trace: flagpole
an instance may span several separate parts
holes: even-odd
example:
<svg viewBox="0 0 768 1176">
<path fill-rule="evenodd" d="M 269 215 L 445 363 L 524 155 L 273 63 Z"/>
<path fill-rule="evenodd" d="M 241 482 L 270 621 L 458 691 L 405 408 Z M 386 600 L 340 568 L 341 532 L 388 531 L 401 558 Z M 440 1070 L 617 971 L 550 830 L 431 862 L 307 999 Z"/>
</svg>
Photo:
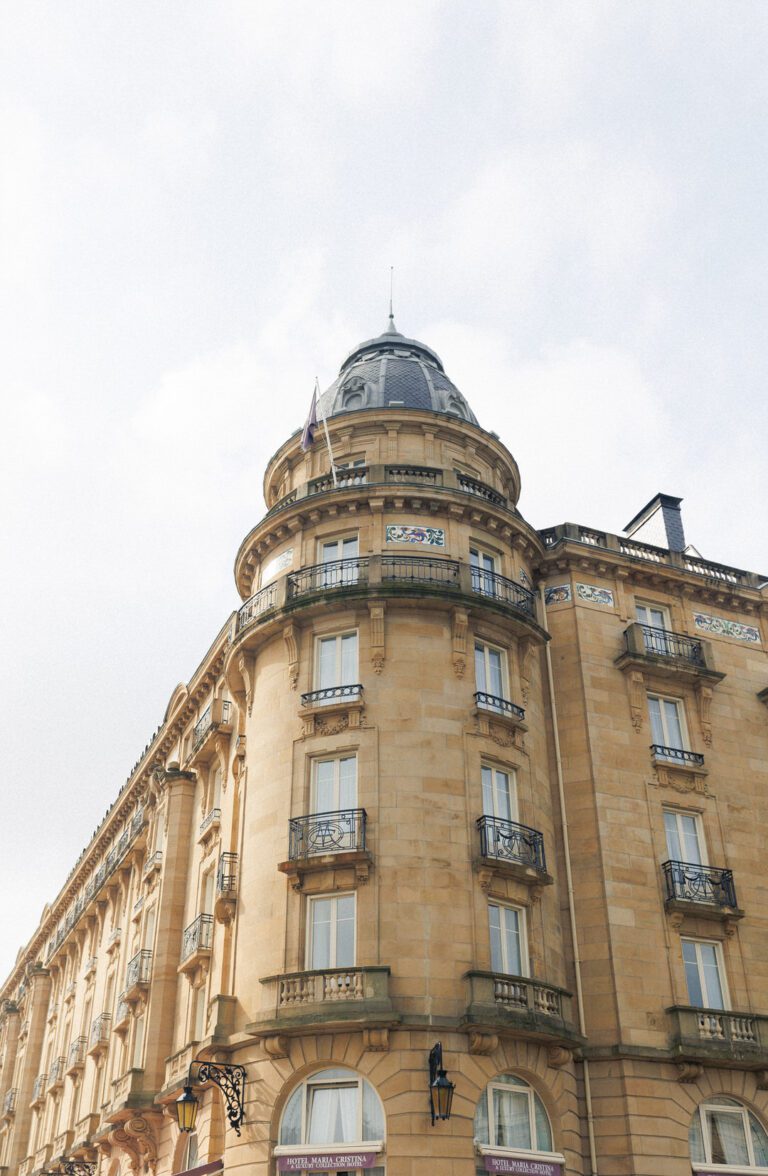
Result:
<svg viewBox="0 0 768 1176">
<path fill-rule="evenodd" d="M 337 488 L 337 478 L 334 457 L 329 434 L 326 417 L 321 405 L 321 399 L 318 379 L 316 378 L 315 390 L 317 398 L 317 405 L 321 413 L 326 441 L 330 460 L 330 465 L 334 488 Z"/>
</svg>

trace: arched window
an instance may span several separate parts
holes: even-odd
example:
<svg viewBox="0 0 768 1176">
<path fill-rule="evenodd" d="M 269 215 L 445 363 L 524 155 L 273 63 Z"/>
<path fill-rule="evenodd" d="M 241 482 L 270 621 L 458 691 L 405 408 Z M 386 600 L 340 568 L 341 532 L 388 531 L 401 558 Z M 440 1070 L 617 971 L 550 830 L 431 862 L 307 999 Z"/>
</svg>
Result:
<svg viewBox="0 0 768 1176">
<path fill-rule="evenodd" d="M 385 1132 L 383 1108 L 376 1092 L 368 1081 L 353 1071 L 342 1068 L 330 1068 L 311 1075 L 290 1095 L 283 1112 L 280 1125 L 278 1155 L 329 1155 L 329 1171 L 334 1176 L 339 1171 L 351 1174 L 364 1171 L 354 1164 L 354 1152 L 379 1153 L 383 1149 Z M 384 1176 L 385 1168 L 382 1164 L 372 1168 L 366 1166 L 364 1176 Z M 311 1170 L 318 1171 L 316 1157 Z"/>
<path fill-rule="evenodd" d="M 768 1134 L 754 1114 L 741 1104 L 732 1098 L 717 1096 L 700 1105 L 694 1115 L 689 1134 L 691 1159 L 693 1163 L 736 1165 L 768 1171 Z"/>
<path fill-rule="evenodd" d="M 497 1077 L 487 1086 L 477 1105 L 474 1128 L 475 1142 L 483 1152 L 500 1153 L 507 1151 L 527 1151 L 552 1155 L 553 1140 L 551 1126 L 542 1101 L 530 1085 L 523 1079 L 513 1075 L 504 1074 Z"/>
<path fill-rule="evenodd" d="M 462 403 L 456 396 L 450 396 L 447 405 L 447 412 L 465 419 L 466 414 Z"/>
</svg>

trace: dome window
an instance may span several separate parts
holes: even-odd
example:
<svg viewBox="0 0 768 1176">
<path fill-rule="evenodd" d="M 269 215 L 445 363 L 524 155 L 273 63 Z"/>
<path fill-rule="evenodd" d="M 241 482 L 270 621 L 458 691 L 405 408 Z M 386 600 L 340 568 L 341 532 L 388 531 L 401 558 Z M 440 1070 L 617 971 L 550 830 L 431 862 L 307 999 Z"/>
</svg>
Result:
<svg viewBox="0 0 768 1176">
<path fill-rule="evenodd" d="M 366 398 L 364 381 L 359 377 L 349 380 L 342 390 L 342 409 L 345 411 L 353 411 L 364 407 Z"/>
<path fill-rule="evenodd" d="M 465 419 L 466 415 L 464 407 L 460 400 L 454 396 L 450 396 L 448 401 L 447 412 Z"/>
</svg>

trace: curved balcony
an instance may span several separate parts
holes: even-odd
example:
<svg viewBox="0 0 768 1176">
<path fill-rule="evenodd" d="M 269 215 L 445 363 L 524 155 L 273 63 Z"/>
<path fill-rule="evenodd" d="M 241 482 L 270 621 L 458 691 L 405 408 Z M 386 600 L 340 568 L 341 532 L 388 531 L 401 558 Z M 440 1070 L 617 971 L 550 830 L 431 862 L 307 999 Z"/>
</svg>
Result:
<svg viewBox="0 0 768 1176">
<path fill-rule="evenodd" d="M 669 860 L 662 863 L 665 888 L 665 908 L 670 912 L 729 923 L 742 918 L 744 913 L 738 906 L 732 870 L 688 862 Z"/>
<path fill-rule="evenodd" d="M 671 1019 L 671 1047 L 676 1059 L 696 1062 L 700 1064 L 754 1070 L 767 1068 L 768 1064 L 768 1016 L 755 1014 L 684 1006 L 672 1006 L 666 1010 Z"/>
<path fill-rule="evenodd" d="M 366 833 L 367 815 L 365 809 L 347 809 L 312 814 L 291 819 L 289 823 L 289 859 L 279 864 L 278 869 L 289 877 L 295 888 L 300 889 L 305 875 L 334 870 L 334 889 L 353 882 L 362 883 L 367 881 L 372 858 L 366 847 Z M 345 870 L 350 871 L 346 880 L 343 874 Z"/>
<path fill-rule="evenodd" d="M 514 976 L 482 971 L 471 971 L 465 974 L 469 989 L 469 998 L 464 1021 L 465 1025 L 494 1031 L 503 1028 L 512 1028 L 523 1037 L 572 1046 L 582 1041 L 572 1021 L 571 994 L 561 988 L 530 977 Z"/>
<path fill-rule="evenodd" d="M 202 961 L 210 957 L 213 944 L 214 918 L 212 914 L 202 913 L 184 930 L 182 943 L 181 962 L 177 971 L 189 974 L 195 971 Z"/>
<path fill-rule="evenodd" d="M 152 951 L 148 949 L 142 949 L 134 955 L 127 965 L 124 997 L 129 1003 L 138 999 L 148 986 L 151 978 L 152 968 Z"/>
<path fill-rule="evenodd" d="M 293 1023 L 299 1032 L 310 1020 L 313 1025 L 323 1023 L 326 1027 L 336 1024 L 391 1024 L 400 1019 L 394 1015 L 389 992 L 389 966 L 315 970 L 277 975 L 260 980 L 264 988 L 264 1019 L 247 1026 L 247 1031 L 262 1035 L 286 1031 Z"/>
</svg>

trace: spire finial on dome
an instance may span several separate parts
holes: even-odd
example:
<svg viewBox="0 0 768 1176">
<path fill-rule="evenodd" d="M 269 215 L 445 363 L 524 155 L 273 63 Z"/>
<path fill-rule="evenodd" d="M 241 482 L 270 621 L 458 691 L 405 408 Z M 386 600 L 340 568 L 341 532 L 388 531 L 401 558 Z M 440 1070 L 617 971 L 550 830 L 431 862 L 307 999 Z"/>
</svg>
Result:
<svg viewBox="0 0 768 1176">
<path fill-rule="evenodd" d="M 389 319 L 385 334 L 400 334 L 397 329 L 394 321 L 393 310 L 393 275 L 394 267 L 390 265 L 390 288 L 389 311 Z"/>
</svg>

